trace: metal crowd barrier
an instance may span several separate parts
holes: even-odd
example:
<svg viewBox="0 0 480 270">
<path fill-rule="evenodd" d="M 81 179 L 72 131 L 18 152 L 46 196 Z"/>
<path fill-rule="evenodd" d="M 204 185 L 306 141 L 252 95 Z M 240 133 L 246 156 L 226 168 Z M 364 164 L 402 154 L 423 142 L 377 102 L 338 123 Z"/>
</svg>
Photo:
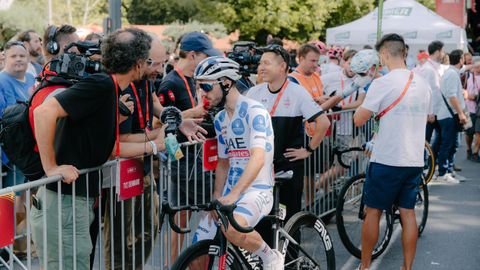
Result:
<svg viewBox="0 0 480 270">
<path fill-rule="evenodd" d="M 144 160 L 151 163 L 150 170 L 146 177 L 156 180 L 144 185 L 144 194 L 125 201 L 117 202 L 114 179 L 116 162 L 110 161 L 100 167 L 82 170 L 81 174 L 88 177 L 88 173 L 97 173 L 104 180 L 98 183 L 98 188 L 102 191 L 99 197 L 86 196 L 86 208 L 76 206 L 77 199 L 75 193 L 76 182 L 72 184 L 72 200 L 73 224 L 77 224 L 76 214 L 83 210 L 89 216 L 89 205 L 95 201 L 94 213 L 96 217 L 90 228 L 91 235 L 95 235 L 94 231 L 98 232 L 96 237 L 92 238 L 92 250 L 86 252 L 91 255 L 91 267 L 83 267 L 73 264 L 73 269 L 165 269 L 170 268 L 178 254 L 192 243 L 192 239 L 200 217 L 204 213 L 179 213 L 175 218 L 178 226 L 191 228 L 191 232 L 184 235 L 178 235 L 171 230 L 166 219 L 163 224 L 158 224 L 158 218 L 161 211 L 161 202 L 168 201 L 174 206 L 178 206 L 208 202 L 213 191 L 214 172 L 204 172 L 202 164 L 203 154 L 202 144 L 185 143 L 181 145 L 185 157 L 178 161 L 170 161 L 149 157 Z M 325 137 L 321 146 L 305 163 L 304 208 L 320 216 L 326 217 L 335 211 L 336 196 L 345 180 L 362 169 L 366 158 L 361 154 L 352 154 L 345 160 L 353 166 L 349 169 L 343 169 L 333 155 L 334 147 L 346 148 L 361 145 L 371 137 L 371 124 L 367 124 L 364 128 L 354 128 L 353 123 L 353 110 L 328 114 L 332 123 L 329 135 Z M 14 254 L 12 245 L 3 249 L 4 257 L 0 257 L 0 269 L 57 269 L 46 262 L 51 258 L 59 259 L 58 269 L 67 269 L 63 245 L 67 242 L 62 236 L 67 229 L 57 231 L 58 250 L 52 252 L 48 250 L 49 237 L 45 228 L 42 232 L 43 249 L 41 253 L 45 259 L 41 266 L 32 237 L 32 225 L 31 218 L 32 196 L 39 190 L 45 189 L 47 184 L 56 183 L 57 189 L 61 190 L 61 177 L 51 177 L 0 189 L 0 196 L 15 192 L 25 193 L 26 223 L 25 232 L 15 231 L 15 241 L 26 241 L 26 250 L 23 258 Z M 64 196 L 56 192 L 54 200 L 57 205 L 55 210 L 62 214 L 55 220 L 47 220 L 46 206 L 43 210 L 43 229 L 53 222 L 62 229 L 62 215 L 67 214 L 63 209 Z M 72 226 L 74 252 L 70 256 L 74 262 L 81 253 L 76 246 L 79 241 L 75 225 Z M 47 202 L 47 193 L 43 192 L 42 201 Z M 2 225 L 5 221 L 0 221 L 0 233 Z M 21 207 L 14 202 L 14 208 Z"/>
</svg>

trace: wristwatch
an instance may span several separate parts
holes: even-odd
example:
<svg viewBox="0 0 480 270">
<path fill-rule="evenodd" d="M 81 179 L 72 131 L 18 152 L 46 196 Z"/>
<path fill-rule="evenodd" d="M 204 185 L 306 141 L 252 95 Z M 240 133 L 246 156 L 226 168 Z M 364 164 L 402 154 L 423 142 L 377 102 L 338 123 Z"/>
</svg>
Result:
<svg viewBox="0 0 480 270">
<path fill-rule="evenodd" d="M 308 152 L 313 153 L 314 152 L 314 148 L 313 150 L 307 143 L 306 149 Z"/>
</svg>

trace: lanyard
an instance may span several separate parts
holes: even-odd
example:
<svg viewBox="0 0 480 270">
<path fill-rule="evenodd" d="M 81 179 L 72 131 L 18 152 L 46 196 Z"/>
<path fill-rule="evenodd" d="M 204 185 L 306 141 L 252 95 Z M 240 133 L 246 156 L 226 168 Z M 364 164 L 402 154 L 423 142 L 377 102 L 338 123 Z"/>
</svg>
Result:
<svg viewBox="0 0 480 270">
<path fill-rule="evenodd" d="M 378 121 L 379 121 L 382 116 L 383 118 L 383 116 L 397 105 L 405 95 L 413 79 L 414 74 L 411 70 L 409 78 L 400 96 L 391 104 L 376 116 L 375 115 L 375 120 Z"/>
<path fill-rule="evenodd" d="M 273 116 L 275 112 L 281 98 L 289 82 L 289 81 L 287 78 L 283 85 L 278 95 L 272 108 L 270 112 L 270 116 Z"/>
<path fill-rule="evenodd" d="M 115 75 L 112 74 L 111 76 L 113 80 L 115 85 L 116 95 L 117 104 L 116 105 L 116 139 L 115 143 L 116 147 L 116 152 L 115 156 L 118 157 L 119 157 L 120 153 L 120 141 L 119 136 L 120 132 L 119 127 L 119 106 L 118 102 L 120 102 L 118 98 L 119 94 L 119 87 L 118 82 Z"/>
<path fill-rule="evenodd" d="M 141 129 L 145 129 L 145 126 L 149 124 L 150 119 L 149 110 L 149 102 L 148 95 L 149 97 L 148 85 L 148 81 L 146 81 L 145 89 L 146 97 L 146 123 L 144 120 L 142 108 L 137 90 L 134 83 L 133 82 L 130 84 L 135 96 L 137 104 L 137 108 L 139 121 L 140 127 Z"/>
<path fill-rule="evenodd" d="M 175 70 L 179 75 L 181 77 L 185 84 L 185 86 L 189 95 L 190 100 L 193 108 L 195 107 L 195 103 L 192 95 L 190 87 L 187 80 L 184 75 L 182 71 L 180 69 L 176 68 L 175 69 Z"/>
</svg>

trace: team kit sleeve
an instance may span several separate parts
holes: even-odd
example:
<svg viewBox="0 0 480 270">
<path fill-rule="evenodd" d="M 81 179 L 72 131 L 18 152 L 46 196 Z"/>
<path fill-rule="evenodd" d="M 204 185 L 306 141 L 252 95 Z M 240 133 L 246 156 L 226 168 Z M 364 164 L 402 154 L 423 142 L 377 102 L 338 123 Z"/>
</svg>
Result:
<svg viewBox="0 0 480 270">
<path fill-rule="evenodd" d="M 250 148 L 260 148 L 265 150 L 267 146 L 267 134 L 272 130 L 268 130 L 271 128 L 268 123 L 270 122 L 270 117 L 268 113 L 265 109 L 260 108 L 256 107 L 249 109 L 249 116 L 250 122 L 248 123 L 250 128 Z"/>
<path fill-rule="evenodd" d="M 304 87 L 300 86 L 300 91 L 297 91 L 300 99 L 300 110 L 303 117 L 303 118 L 309 122 L 313 122 L 318 115 L 323 111 L 321 107 L 316 103 L 312 97 Z"/>
<path fill-rule="evenodd" d="M 227 142 L 223 135 L 222 134 L 222 121 L 220 121 L 220 119 L 225 117 L 225 110 L 223 110 L 215 116 L 214 124 L 216 136 L 217 136 L 217 146 L 218 156 L 219 158 L 228 159 L 228 149 Z"/>
</svg>

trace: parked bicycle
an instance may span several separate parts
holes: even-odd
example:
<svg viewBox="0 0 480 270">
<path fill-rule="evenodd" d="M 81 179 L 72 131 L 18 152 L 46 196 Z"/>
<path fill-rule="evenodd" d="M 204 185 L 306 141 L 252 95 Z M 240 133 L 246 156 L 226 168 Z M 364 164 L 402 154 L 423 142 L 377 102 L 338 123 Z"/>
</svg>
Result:
<svg viewBox="0 0 480 270">
<path fill-rule="evenodd" d="M 352 177 L 345 183 L 338 196 L 336 212 L 336 219 L 338 232 L 341 240 L 348 251 L 357 258 L 361 259 L 361 232 L 362 226 L 365 216 L 365 206 L 363 200 L 363 186 L 365 182 L 365 173 L 361 173 Z M 397 222 L 401 224 L 398 207 L 394 204 L 391 210 L 387 211 L 383 211 L 379 229 L 379 240 L 373 250 L 372 255 L 372 259 L 376 258 L 384 252 L 390 242 L 394 227 Z M 424 229 L 427 221 L 429 204 L 428 193 L 428 186 L 422 176 L 422 183 L 420 183 L 416 199 L 415 212 L 419 236 L 420 236 Z M 363 148 L 356 147 L 341 151 L 342 154 L 354 151 L 364 151 Z M 345 164 L 340 157 L 339 161 L 342 166 L 350 166 L 349 164 Z"/>
<path fill-rule="evenodd" d="M 326 269 L 331 270 L 335 269 L 335 255 L 332 240 L 323 222 L 313 214 L 308 212 L 300 212 L 292 216 L 283 226 L 286 213 L 285 207 L 279 203 L 279 186 L 294 175 L 290 172 L 276 174 L 274 192 L 274 203 L 271 215 L 264 217 L 272 222 L 272 230 L 274 237 L 274 249 L 280 250 L 285 257 L 285 269 Z M 171 268 L 175 270 L 194 269 L 233 269 L 237 270 L 244 269 L 250 270 L 263 269 L 260 258 L 243 249 L 238 248 L 229 242 L 218 229 L 214 240 L 202 240 L 187 248 L 178 258 Z M 243 228 L 233 219 L 233 212 L 235 205 L 223 206 L 217 200 L 210 204 L 172 208 L 167 203 L 163 203 L 162 219 L 165 214 L 169 215 L 169 220 L 173 230 L 179 233 L 186 233 L 191 230 L 178 228 L 174 223 L 173 217 L 176 212 L 186 210 L 198 211 L 202 210 L 209 211 L 216 211 L 219 218 L 218 225 L 225 230 L 230 225 L 240 232 L 251 232 L 253 228 Z"/>
</svg>

